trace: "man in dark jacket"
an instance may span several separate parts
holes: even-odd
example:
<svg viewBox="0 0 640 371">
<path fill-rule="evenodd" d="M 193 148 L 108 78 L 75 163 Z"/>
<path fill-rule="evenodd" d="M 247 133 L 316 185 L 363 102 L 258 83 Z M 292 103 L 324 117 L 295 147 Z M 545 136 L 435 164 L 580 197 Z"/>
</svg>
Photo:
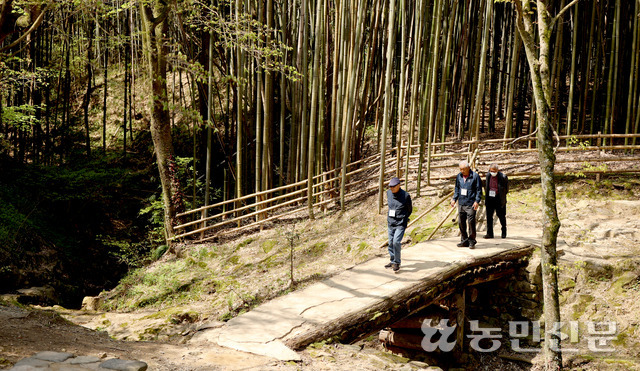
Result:
<svg viewBox="0 0 640 371">
<path fill-rule="evenodd" d="M 468 161 L 460 161 L 459 166 L 460 172 L 456 178 L 453 198 L 451 202 L 451 207 L 455 206 L 456 201 L 458 202 L 459 222 L 459 226 L 461 234 L 461 242 L 456 246 L 461 247 L 469 247 L 474 250 L 476 243 L 476 214 L 482 195 L 482 186 L 480 176 L 475 172 L 471 171 Z M 467 220 L 469 227 L 469 234 L 467 234 Z"/>
<path fill-rule="evenodd" d="M 501 172 L 500 172 L 497 164 L 492 164 L 486 176 L 485 192 L 486 196 L 486 200 L 485 204 L 486 208 L 487 232 L 484 238 L 494 238 L 493 227 L 493 215 L 495 211 L 500 221 L 502 229 L 501 237 L 505 239 L 507 234 L 506 223 L 506 208 L 508 188 L 508 177 Z"/>
<path fill-rule="evenodd" d="M 407 192 L 401 189 L 400 185 L 400 181 L 397 177 L 393 177 L 389 183 L 389 190 L 387 191 L 388 213 L 387 222 L 388 220 L 388 227 L 389 245 L 388 249 L 390 257 L 390 262 L 384 268 L 392 268 L 394 272 L 398 272 L 401 262 L 401 242 L 407 226 L 409 218 L 413 210 L 411 197 Z"/>
</svg>

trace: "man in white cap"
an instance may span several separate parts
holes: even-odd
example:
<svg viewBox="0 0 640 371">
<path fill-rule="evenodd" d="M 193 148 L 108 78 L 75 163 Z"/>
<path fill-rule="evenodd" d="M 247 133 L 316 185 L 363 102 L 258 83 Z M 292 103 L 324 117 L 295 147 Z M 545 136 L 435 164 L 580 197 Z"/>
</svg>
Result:
<svg viewBox="0 0 640 371">
<path fill-rule="evenodd" d="M 407 226 L 409 218 L 412 212 L 412 201 L 410 196 L 406 191 L 401 189 L 400 184 L 400 178 L 394 177 L 389 181 L 389 190 L 387 191 L 388 209 L 388 227 L 389 245 L 388 249 L 390 257 L 390 262 L 384 268 L 391 268 L 396 274 L 399 270 L 401 262 L 401 242 Z"/>
</svg>

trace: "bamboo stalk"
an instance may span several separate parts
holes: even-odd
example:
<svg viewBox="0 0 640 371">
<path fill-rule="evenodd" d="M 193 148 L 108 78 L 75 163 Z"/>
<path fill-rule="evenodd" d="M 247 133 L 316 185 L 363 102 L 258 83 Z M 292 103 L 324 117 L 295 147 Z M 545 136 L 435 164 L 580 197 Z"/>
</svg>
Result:
<svg viewBox="0 0 640 371">
<path fill-rule="evenodd" d="M 439 223 L 429 236 L 428 236 L 426 240 L 430 240 L 435 234 L 439 229 L 451 215 L 457 208 L 454 206 L 455 207 L 451 207 L 451 209 L 446 215 Z"/>
<path fill-rule="evenodd" d="M 419 220 L 437 207 L 441 204 L 448 199 L 452 197 L 453 193 L 454 192 L 449 192 L 448 194 L 442 197 L 439 201 L 434 204 L 428 209 L 410 222 L 407 226 L 407 228 L 411 227 L 414 224 Z"/>
<path fill-rule="evenodd" d="M 568 113 L 567 111 L 566 135 L 570 135 L 572 127 L 573 109 L 574 94 L 576 59 L 578 19 L 578 4 L 576 4 L 573 10 L 573 15 L 572 19 L 573 21 L 572 44 L 571 70 L 570 75 L 570 85 L 569 98 L 567 107 Z"/>
<path fill-rule="evenodd" d="M 629 87 L 629 91 L 627 105 L 627 111 L 625 127 L 625 133 L 629 134 L 631 127 L 632 115 L 633 111 L 632 108 L 632 104 L 636 88 L 637 81 L 634 77 L 636 72 L 636 65 L 638 62 L 636 59 L 636 43 L 638 31 L 638 1 L 634 1 L 634 15 L 633 29 L 632 48 L 630 68 Z M 629 144 L 628 143 L 628 139 L 625 139 L 625 145 Z"/>
</svg>

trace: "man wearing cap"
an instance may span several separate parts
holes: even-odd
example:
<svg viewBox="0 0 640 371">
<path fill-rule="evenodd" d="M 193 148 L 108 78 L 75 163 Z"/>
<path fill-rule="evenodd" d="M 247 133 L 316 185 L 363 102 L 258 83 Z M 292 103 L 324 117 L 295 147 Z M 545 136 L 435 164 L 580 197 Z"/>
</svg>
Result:
<svg viewBox="0 0 640 371">
<path fill-rule="evenodd" d="M 451 202 L 451 207 L 455 206 L 456 201 L 458 202 L 459 222 L 459 227 L 461 234 L 461 242 L 456 246 L 461 247 L 469 247 L 474 250 L 476 243 L 476 214 L 482 195 L 482 184 L 479 175 L 475 172 L 471 171 L 468 161 L 460 161 L 459 166 L 460 172 L 456 178 L 453 198 Z M 467 234 L 467 220 L 469 228 L 469 234 Z"/>
<path fill-rule="evenodd" d="M 387 191 L 388 213 L 387 222 L 388 220 L 388 227 L 389 245 L 388 249 L 390 257 L 390 262 L 384 267 L 393 269 L 394 272 L 398 272 L 401 262 L 401 242 L 407 226 L 409 218 L 412 212 L 412 201 L 410 196 L 406 191 L 401 189 L 400 185 L 401 181 L 397 177 L 393 177 L 389 183 L 389 190 Z"/>
<path fill-rule="evenodd" d="M 493 218 L 494 210 L 497 215 L 501 225 L 501 237 L 505 239 L 507 235 L 506 220 L 506 212 L 507 194 L 509 190 L 508 183 L 508 177 L 501 172 L 500 172 L 497 164 L 491 164 L 489 170 L 486 176 L 485 190 L 486 198 L 485 204 L 486 208 L 487 234 L 483 237 L 489 239 L 494 237 L 493 228 Z"/>
</svg>

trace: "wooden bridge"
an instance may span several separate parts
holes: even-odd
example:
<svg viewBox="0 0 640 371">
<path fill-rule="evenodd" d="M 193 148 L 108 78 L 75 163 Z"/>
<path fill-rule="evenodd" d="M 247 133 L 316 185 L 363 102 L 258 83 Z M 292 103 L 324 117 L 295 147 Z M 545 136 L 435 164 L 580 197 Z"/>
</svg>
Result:
<svg viewBox="0 0 640 371">
<path fill-rule="evenodd" d="M 513 274 L 517 268 L 526 263 L 540 239 L 534 231 L 515 228 L 509 229 L 512 236 L 506 239 L 483 240 L 479 242 L 476 249 L 457 248 L 458 237 L 435 240 L 417 244 L 403 250 L 401 270 L 396 274 L 382 266 L 388 261 L 386 255 L 352 267 L 340 274 L 264 304 L 227 322 L 223 327 L 202 332 L 196 335 L 200 341 L 205 340 L 225 347 L 284 360 L 300 360 L 299 355 L 294 351 L 315 342 L 330 338 L 339 341 L 349 341 L 383 328 L 422 309 L 435 302 L 454 293 L 460 293 L 467 287 L 494 280 Z M 464 294 L 462 305 L 464 309 Z"/>
</svg>

